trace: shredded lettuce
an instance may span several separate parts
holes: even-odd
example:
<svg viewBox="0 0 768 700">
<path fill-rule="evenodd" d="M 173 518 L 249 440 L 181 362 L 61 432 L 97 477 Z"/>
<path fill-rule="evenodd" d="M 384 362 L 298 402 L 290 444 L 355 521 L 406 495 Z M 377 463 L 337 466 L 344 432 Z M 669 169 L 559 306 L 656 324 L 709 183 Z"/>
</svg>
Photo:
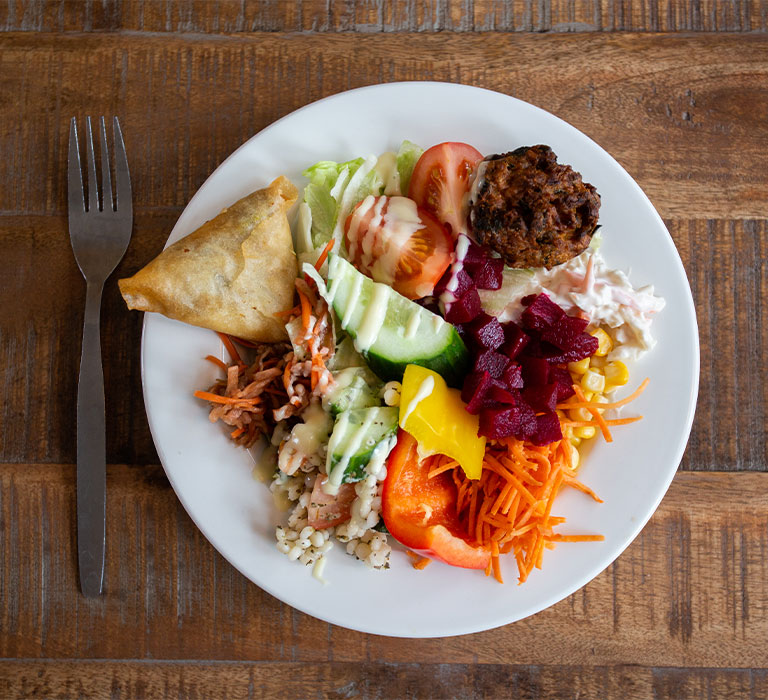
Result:
<svg viewBox="0 0 768 700">
<path fill-rule="evenodd" d="M 407 196 L 408 189 L 413 170 L 418 160 L 424 151 L 421 147 L 407 140 L 404 139 L 397 154 L 396 163 L 399 176 L 400 188 L 403 196 Z"/>
<path fill-rule="evenodd" d="M 369 195 L 377 196 L 383 193 L 385 184 L 380 173 L 376 168 L 377 157 L 371 155 L 367 158 L 360 157 L 346 162 L 321 161 L 306 169 L 302 174 L 311 181 L 304 190 L 303 200 L 310 209 L 304 220 L 312 222 L 309 226 L 311 241 L 301 240 L 306 253 L 313 249 L 322 249 L 332 237 L 336 238 L 335 250 L 340 248 L 344 220 L 357 203 Z M 406 194 L 413 167 L 423 151 L 419 146 L 404 140 L 397 155 L 396 162 L 402 194 Z"/>
</svg>

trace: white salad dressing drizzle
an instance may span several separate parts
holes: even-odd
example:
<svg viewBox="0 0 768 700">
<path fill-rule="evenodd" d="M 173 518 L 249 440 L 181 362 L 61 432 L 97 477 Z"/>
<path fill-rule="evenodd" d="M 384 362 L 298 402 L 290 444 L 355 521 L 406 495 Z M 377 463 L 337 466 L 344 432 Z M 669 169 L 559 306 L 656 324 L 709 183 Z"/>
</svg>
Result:
<svg viewBox="0 0 768 700">
<path fill-rule="evenodd" d="M 465 234 L 460 234 L 457 241 L 454 256 L 454 260 L 451 266 L 451 276 L 445 288 L 444 292 L 440 295 L 439 300 L 445 311 L 456 299 L 455 292 L 458 286 L 458 275 L 464 267 L 464 263 L 470 244 L 470 238 Z"/>
<path fill-rule="evenodd" d="M 352 316 L 357 308 L 358 303 L 362 288 L 363 280 L 363 276 L 359 275 L 356 275 L 350 291 L 350 298 L 348 304 L 341 322 L 342 327 L 347 327 L 351 320 Z M 361 352 L 359 347 L 357 351 Z"/>
<path fill-rule="evenodd" d="M 335 453 L 338 446 L 338 440 L 346 433 L 349 412 L 342 412 L 339 416 L 328 446 L 328 454 L 326 466 L 328 477 L 322 484 L 323 491 L 331 496 L 337 494 L 347 468 L 351 459 L 361 447 L 364 438 L 376 418 L 376 413 L 370 410 L 363 423 L 357 428 L 349 439 L 346 448 L 338 462 L 330 468 L 331 456 Z"/>
<path fill-rule="evenodd" d="M 411 339 L 416 336 L 419 325 L 421 313 L 420 308 L 417 307 L 412 310 L 406 325 L 405 327 L 404 336 L 405 339 Z"/>
<path fill-rule="evenodd" d="M 339 253 L 344 232 L 344 226 L 348 215 L 360 198 L 360 188 L 364 180 L 375 167 L 378 158 L 372 155 L 367 157 L 344 186 L 338 192 L 334 192 L 337 188 L 338 182 L 342 180 L 341 176 L 330 193 L 338 202 L 337 218 L 332 237 L 335 241 L 333 251 Z"/>
<path fill-rule="evenodd" d="M 407 404 L 406 409 L 400 422 L 400 426 L 404 428 L 409 417 L 421 402 L 433 393 L 435 384 L 434 377 L 430 375 L 425 378 L 420 384 L 418 389 L 411 401 Z"/>
<path fill-rule="evenodd" d="M 388 303 L 388 298 L 391 293 L 389 286 L 374 282 L 372 296 L 358 332 L 357 337 L 354 342 L 355 347 L 359 353 L 367 352 L 375 342 L 385 321 Z M 350 307 L 356 306 L 356 299 L 351 294 Z"/>
<path fill-rule="evenodd" d="M 384 183 L 384 195 L 401 195 L 400 179 L 399 172 L 397 168 L 397 154 L 392 151 L 388 151 L 381 154 L 378 159 L 375 167 L 381 178 Z"/>
</svg>

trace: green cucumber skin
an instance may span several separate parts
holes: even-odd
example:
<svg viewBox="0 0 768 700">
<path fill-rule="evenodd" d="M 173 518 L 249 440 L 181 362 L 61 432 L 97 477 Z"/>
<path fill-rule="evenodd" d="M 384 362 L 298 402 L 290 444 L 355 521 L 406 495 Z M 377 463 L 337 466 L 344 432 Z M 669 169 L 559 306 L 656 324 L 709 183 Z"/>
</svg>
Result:
<svg viewBox="0 0 768 700">
<path fill-rule="evenodd" d="M 406 346 L 415 345 L 413 353 L 404 358 L 404 352 L 394 353 L 400 357 L 394 360 L 390 353 L 381 347 L 382 343 L 380 339 L 376 340 L 371 347 L 361 353 L 372 371 L 383 381 L 401 381 L 407 364 L 413 364 L 425 367 L 438 373 L 445 379 L 449 386 L 460 387 L 468 369 L 470 360 L 469 353 L 463 341 L 454 327 L 446 322 L 439 333 L 445 333 L 444 328 L 449 329 L 440 346 L 436 348 L 436 342 L 429 343 L 428 355 L 419 355 L 419 351 L 425 352 L 418 344 L 403 339 L 392 341 L 402 343 Z M 331 254 L 329 258 L 329 275 L 335 269 L 341 284 L 351 284 L 354 277 L 362 277 L 365 284 L 373 284 L 372 280 L 361 273 L 348 261 Z M 343 293 L 336 295 L 331 303 L 338 319 L 344 318 L 348 302 Z M 395 290 L 390 290 L 397 305 L 417 306 L 426 317 L 434 315 L 430 311 L 419 306 L 413 301 L 401 296 Z M 360 321 L 354 321 L 343 329 L 353 338 L 357 338 Z M 330 275 L 327 283 L 332 287 L 332 279 Z"/>
<path fill-rule="evenodd" d="M 363 354 L 370 367 L 383 381 L 401 381 L 408 363 L 424 367 L 434 371 L 442 376 L 448 385 L 455 388 L 461 388 L 469 366 L 469 355 L 465 345 L 455 329 L 452 329 L 453 336 L 444 349 L 442 354 L 427 358 L 414 358 L 406 362 L 395 362 L 372 351 Z"/>
<path fill-rule="evenodd" d="M 363 452 L 358 452 L 350 459 L 342 479 L 342 483 L 361 481 L 365 476 L 365 468 L 369 462 L 375 450 L 381 443 L 390 439 L 396 434 L 398 427 L 399 410 L 394 407 L 371 407 L 362 409 L 354 409 L 350 413 L 362 414 L 368 411 L 375 410 L 380 412 L 380 423 L 372 425 L 375 437 L 376 442 Z M 329 474 L 342 458 L 344 445 L 340 445 L 342 454 L 335 452 L 331 454 Z M 364 419 L 360 419 L 357 424 L 361 424 Z"/>
</svg>

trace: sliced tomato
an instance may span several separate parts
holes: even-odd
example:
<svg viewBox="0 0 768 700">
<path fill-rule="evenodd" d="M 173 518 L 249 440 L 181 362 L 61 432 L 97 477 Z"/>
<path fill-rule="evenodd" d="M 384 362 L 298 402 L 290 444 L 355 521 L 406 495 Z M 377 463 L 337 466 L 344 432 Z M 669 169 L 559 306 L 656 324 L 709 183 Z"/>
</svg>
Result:
<svg viewBox="0 0 768 700">
<path fill-rule="evenodd" d="M 349 259 L 357 268 L 375 281 L 387 284 L 409 299 L 414 299 L 429 296 L 451 262 L 454 245 L 452 238 L 438 221 L 408 198 L 382 196 L 365 198 L 349 215 L 345 223 L 345 245 Z"/>
<path fill-rule="evenodd" d="M 423 153 L 417 162 L 410 181 L 408 196 L 448 228 L 454 237 L 466 232 L 467 205 L 466 194 L 470 189 L 472 176 L 483 157 L 481 153 L 468 144 L 457 142 L 445 142 L 432 147 Z"/>
<path fill-rule="evenodd" d="M 387 474 L 382 491 L 382 516 L 389 531 L 396 540 L 417 553 L 459 567 L 474 569 L 486 569 L 490 559 L 490 550 L 486 547 L 473 546 L 456 515 L 457 492 L 451 476 L 447 471 L 430 479 L 418 455 L 416 440 L 403 430 L 399 430 L 397 444 L 390 454 L 387 464 Z"/>
<path fill-rule="evenodd" d="M 354 483 L 345 483 L 340 486 L 337 495 L 327 495 L 322 488 L 322 477 L 318 476 L 315 482 L 307 510 L 308 524 L 318 530 L 325 529 L 347 522 L 351 516 L 351 506 L 356 497 Z"/>
</svg>

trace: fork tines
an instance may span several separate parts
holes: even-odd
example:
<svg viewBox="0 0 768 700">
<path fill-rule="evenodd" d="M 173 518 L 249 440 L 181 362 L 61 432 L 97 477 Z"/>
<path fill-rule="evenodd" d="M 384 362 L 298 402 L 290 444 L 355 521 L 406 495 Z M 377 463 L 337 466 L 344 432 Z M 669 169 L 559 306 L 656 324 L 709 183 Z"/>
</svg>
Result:
<svg viewBox="0 0 768 700">
<path fill-rule="evenodd" d="M 68 163 L 68 201 L 70 213 L 116 212 L 122 199 L 129 207 L 131 202 L 130 182 L 127 159 L 122 133 L 117 116 L 113 118 L 113 130 L 115 170 L 115 196 L 113 192 L 105 120 L 103 116 L 99 118 L 101 167 L 102 174 L 100 199 L 94 148 L 91 117 L 87 116 L 85 122 L 85 135 L 87 164 L 86 179 L 88 186 L 88 197 L 86 202 L 82 178 L 76 118 L 71 118 Z"/>
</svg>

